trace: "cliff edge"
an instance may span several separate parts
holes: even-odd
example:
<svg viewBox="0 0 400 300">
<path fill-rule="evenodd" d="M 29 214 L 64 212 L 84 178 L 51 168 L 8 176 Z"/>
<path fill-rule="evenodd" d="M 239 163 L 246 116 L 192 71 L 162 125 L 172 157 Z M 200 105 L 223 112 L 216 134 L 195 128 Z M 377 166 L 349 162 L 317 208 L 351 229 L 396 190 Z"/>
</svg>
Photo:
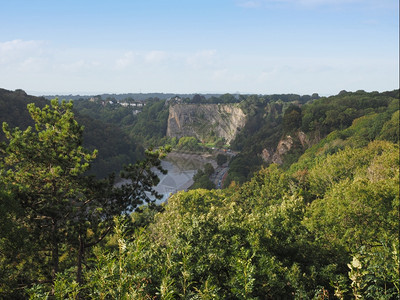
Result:
<svg viewBox="0 0 400 300">
<path fill-rule="evenodd" d="M 236 136 L 239 130 L 243 128 L 246 121 L 246 117 L 243 111 L 237 105 L 231 104 L 174 104 L 169 107 L 169 113 L 167 131 L 167 136 L 180 138 L 184 136 L 192 136 L 204 142 L 211 141 L 221 138 L 225 139 L 225 142 L 229 144 Z"/>
</svg>

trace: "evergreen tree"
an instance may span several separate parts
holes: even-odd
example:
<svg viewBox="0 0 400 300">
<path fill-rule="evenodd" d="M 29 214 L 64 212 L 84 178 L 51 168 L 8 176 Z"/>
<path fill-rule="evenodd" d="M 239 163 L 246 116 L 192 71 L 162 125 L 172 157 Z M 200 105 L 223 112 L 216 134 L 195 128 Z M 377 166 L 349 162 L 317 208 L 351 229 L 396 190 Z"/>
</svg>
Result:
<svg viewBox="0 0 400 300">
<path fill-rule="evenodd" d="M 160 159 L 165 149 L 147 152 L 145 160 L 134 165 L 127 165 L 121 177 L 127 180 L 125 184 L 116 188 L 113 175 L 105 180 L 98 180 L 84 173 L 90 168 L 90 162 L 96 157 L 97 151 L 90 152 L 82 147 L 83 128 L 75 119 L 71 103 L 61 102 L 55 99 L 41 110 L 33 104 L 28 105 L 29 112 L 35 123 L 35 128 L 29 127 L 23 132 L 18 128 L 11 130 L 6 122 L 2 124 L 7 141 L 0 146 L 0 160 L 1 184 L 4 188 L 2 199 L 1 208 L 8 221 L 16 222 L 13 227 L 24 233 L 24 238 L 31 247 L 27 249 L 18 249 L 14 259 L 28 269 L 23 271 L 22 286 L 35 282 L 54 282 L 58 273 L 72 266 L 76 267 L 76 282 L 82 283 L 82 268 L 86 250 L 101 241 L 113 228 L 113 216 L 129 213 L 145 202 L 152 204 L 160 196 L 151 189 L 159 180 L 153 167 L 165 172 L 161 167 Z M 12 245 L 19 242 L 8 239 Z M 73 253 L 77 253 L 76 259 Z"/>
</svg>

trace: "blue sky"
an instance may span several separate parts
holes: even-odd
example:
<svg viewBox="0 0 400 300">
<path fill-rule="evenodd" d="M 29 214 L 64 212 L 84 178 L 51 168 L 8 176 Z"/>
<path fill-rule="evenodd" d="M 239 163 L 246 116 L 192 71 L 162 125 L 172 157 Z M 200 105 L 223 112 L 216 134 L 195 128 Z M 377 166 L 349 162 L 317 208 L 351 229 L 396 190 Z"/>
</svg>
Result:
<svg viewBox="0 0 400 300">
<path fill-rule="evenodd" d="M 59 1 L 49 0 L 0 0 L 0 87 L 13 90 L 20 88 L 32 94 L 84 94 L 146 92 L 187 93 L 251 93 L 262 94 L 285 93 L 332 95 L 342 90 L 386 91 L 399 88 L 399 0 L 157 0 L 106 1 L 78 0 Z"/>
</svg>

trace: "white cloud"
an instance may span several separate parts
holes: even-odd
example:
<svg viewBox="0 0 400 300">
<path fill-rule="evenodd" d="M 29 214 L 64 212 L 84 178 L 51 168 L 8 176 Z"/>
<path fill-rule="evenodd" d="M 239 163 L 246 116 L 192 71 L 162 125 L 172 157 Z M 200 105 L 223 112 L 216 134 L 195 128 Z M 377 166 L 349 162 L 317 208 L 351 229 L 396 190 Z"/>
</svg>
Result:
<svg viewBox="0 0 400 300">
<path fill-rule="evenodd" d="M 38 57 L 28 57 L 19 63 L 18 70 L 22 71 L 23 72 L 38 72 L 46 70 L 46 66 L 48 65 L 48 61 L 46 58 Z"/>
<path fill-rule="evenodd" d="M 80 60 L 69 63 L 64 63 L 60 65 L 61 69 L 68 72 L 76 72 L 83 69 L 83 68 L 87 67 L 88 64 L 85 62 L 86 61 L 82 59 Z"/>
<path fill-rule="evenodd" d="M 135 58 L 135 54 L 131 51 L 124 53 L 123 57 L 117 59 L 115 63 L 115 68 L 119 70 L 125 69 L 133 63 Z"/>
<path fill-rule="evenodd" d="M 167 56 L 166 52 L 162 51 L 158 51 L 154 50 L 155 51 L 151 51 L 145 54 L 144 57 L 145 61 L 149 63 L 159 63 L 166 59 L 167 57 Z"/>
<path fill-rule="evenodd" d="M 78 91 L 116 92 L 137 91 L 190 92 L 201 90 L 224 92 L 234 92 L 238 90 L 250 93 L 283 93 L 287 92 L 306 93 L 319 92 L 336 93 L 342 89 L 352 90 L 367 89 L 384 90 L 396 85 L 398 81 L 398 60 L 393 64 L 393 58 L 388 58 L 381 61 L 371 60 L 364 56 L 356 60 L 352 57 L 346 58 L 322 57 L 298 57 L 272 56 L 263 54 L 257 55 L 236 54 L 211 49 L 189 52 L 171 52 L 160 50 L 138 51 L 134 49 L 115 49 L 57 48 L 53 45 L 40 41 L 31 41 L 16 40 L 0 43 L 0 81 L 5 88 L 22 88 L 26 90 L 39 90 L 43 91 L 56 90 L 71 93 Z M 378 82 L 385 82 L 385 86 L 379 85 Z M 284 0 L 290 3 L 296 0 Z"/>
<path fill-rule="evenodd" d="M 38 57 L 42 57 L 44 54 L 44 41 L 34 41 L 36 40 L 26 41 L 20 40 L 16 40 L 8 41 L 4 42 L 0 42 L 0 64 L 4 65 L 11 64 L 15 64 L 28 59 L 33 59 Z"/>
<path fill-rule="evenodd" d="M 239 82 L 246 79 L 244 78 L 246 77 L 244 73 L 238 73 L 237 70 L 233 71 L 228 69 L 229 68 L 225 68 L 223 69 L 218 69 L 214 71 L 213 70 L 212 77 L 210 77 L 214 80 L 221 81 L 225 83 Z"/>
<path fill-rule="evenodd" d="M 186 59 L 186 64 L 195 69 L 198 69 L 203 68 L 207 66 L 216 66 L 217 64 L 217 51 L 215 50 L 205 50 L 190 54 L 189 54 Z"/>
</svg>

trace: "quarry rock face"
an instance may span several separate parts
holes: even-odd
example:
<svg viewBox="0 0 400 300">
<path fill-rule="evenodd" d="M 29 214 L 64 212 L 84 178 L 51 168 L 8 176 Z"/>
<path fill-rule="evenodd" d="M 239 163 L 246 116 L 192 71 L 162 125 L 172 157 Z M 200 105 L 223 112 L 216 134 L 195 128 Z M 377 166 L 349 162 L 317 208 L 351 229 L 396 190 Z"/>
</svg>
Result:
<svg viewBox="0 0 400 300">
<path fill-rule="evenodd" d="M 167 132 L 167 136 L 180 138 L 184 136 L 191 136 L 195 137 L 201 141 L 208 141 L 220 138 L 224 138 L 226 143 L 230 143 L 236 136 L 239 130 L 244 127 L 246 121 L 246 117 L 243 111 L 237 106 L 233 104 L 174 104 L 169 107 L 169 112 Z"/>
<path fill-rule="evenodd" d="M 287 135 L 279 141 L 278 145 L 274 151 L 273 150 L 263 149 L 261 154 L 261 158 L 266 162 L 270 163 L 283 164 L 283 156 L 292 149 L 294 143 L 294 139 L 291 135 Z M 300 131 L 296 133 L 295 139 L 297 138 L 304 150 L 310 146 L 310 142 L 307 136 L 304 132 Z"/>
<path fill-rule="evenodd" d="M 283 162 L 283 157 L 286 153 L 290 151 L 293 145 L 293 139 L 290 135 L 288 136 L 287 136 L 283 139 L 279 141 L 278 145 L 275 152 L 272 157 L 272 162 L 278 164 L 282 164 Z"/>
</svg>

